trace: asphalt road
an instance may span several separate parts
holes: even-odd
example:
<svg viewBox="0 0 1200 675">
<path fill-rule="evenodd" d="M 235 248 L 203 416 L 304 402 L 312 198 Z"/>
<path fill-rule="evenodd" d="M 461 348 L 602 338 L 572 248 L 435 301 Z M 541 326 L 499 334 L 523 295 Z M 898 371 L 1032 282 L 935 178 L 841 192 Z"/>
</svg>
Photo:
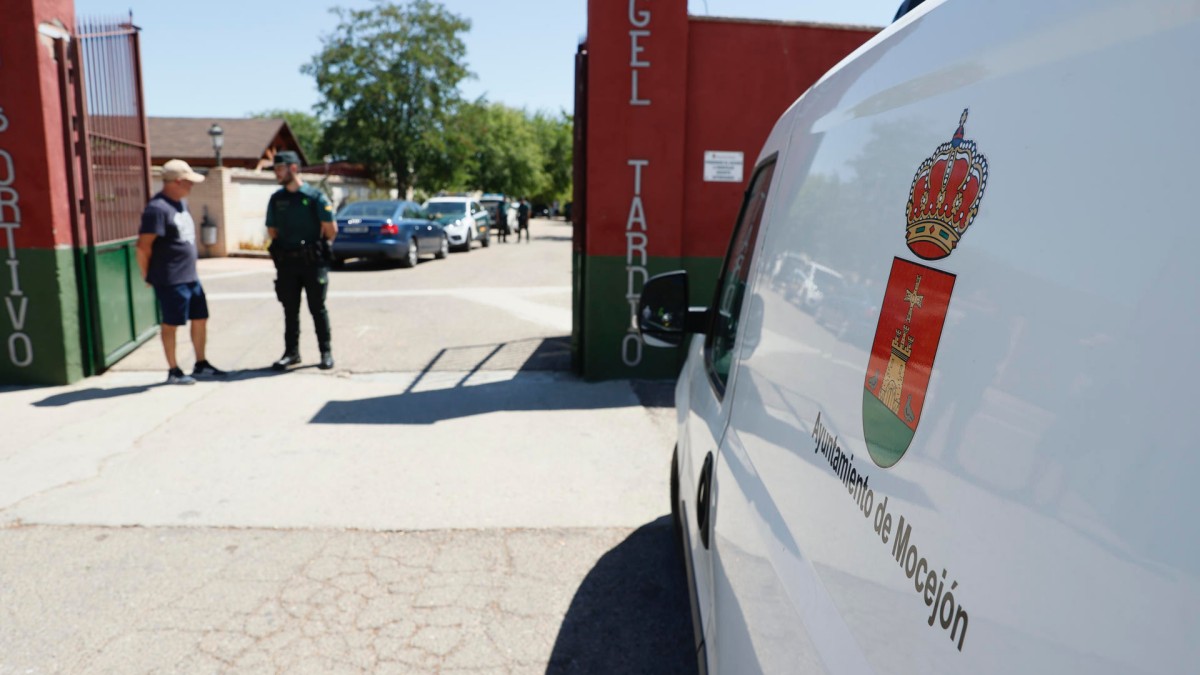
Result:
<svg viewBox="0 0 1200 675">
<path fill-rule="evenodd" d="M 669 383 L 582 382 L 569 373 L 570 226 L 561 222 L 533 221 L 533 242 L 498 244 L 403 270 L 357 264 L 332 274 L 330 303 L 337 367 L 328 373 L 311 367 L 317 356 L 310 320 L 304 318 L 302 344 L 307 366 L 282 375 L 264 368 L 282 352 L 282 317 L 271 291 L 272 268 L 266 259 L 201 260 L 202 278 L 211 301 L 209 359 L 232 374 L 224 381 L 168 388 L 158 340 L 144 345 L 106 374 L 68 387 L 0 389 L 0 673 L 694 673 L 686 588 L 667 513 L 667 480 L 674 420 Z M 181 341 L 180 362 L 190 369 L 190 344 Z"/>
<path fill-rule="evenodd" d="M 526 368 L 564 370 L 570 367 L 567 337 L 571 331 L 571 290 L 570 225 L 563 221 L 533 220 L 531 242 L 501 244 L 493 238 L 490 248 L 473 247 L 470 252 L 453 252 L 443 261 L 427 256 L 412 270 L 356 260 L 330 275 L 328 306 L 331 318 L 335 359 L 340 373 L 419 372 L 427 369 L 464 371 L 476 366 L 489 370 Z M 202 281 L 213 309 L 209 329 L 210 360 L 225 369 L 256 369 L 273 362 L 283 351 L 282 313 L 273 292 L 274 268 L 268 259 L 227 258 L 202 261 Z M 164 369 L 161 351 L 154 346 L 139 350 L 116 365 L 117 372 Z M 302 304 L 301 355 L 312 365 L 319 357 L 311 320 Z M 189 350 L 180 348 L 180 363 L 191 364 Z M 536 364 L 526 362 L 540 348 Z"/>
</svg>

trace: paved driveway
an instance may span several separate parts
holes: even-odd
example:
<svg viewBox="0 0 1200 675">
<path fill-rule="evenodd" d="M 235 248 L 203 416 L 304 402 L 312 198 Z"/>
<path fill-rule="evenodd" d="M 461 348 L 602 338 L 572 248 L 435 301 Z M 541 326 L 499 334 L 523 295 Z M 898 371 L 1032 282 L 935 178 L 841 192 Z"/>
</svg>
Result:
<svg viewBox="0 0 1200 675">
<path fill-rule="evenodd" d="M 308 367 L 280 375 L 264 368 L 282 351 L 282 317 L 272 293 L 270 261 L 240 258 L 201 261 L 202 278 L 211 301 L 209 360 L 234 372 L 227 381 L 168 388 L 158 341 L 143 346 L 106 374 L 66 388 L 0 388 L 0 673 L 284 672 L 667 673 L 694 671 L 686 593 L 666 511 L 673 414 L 669 383 L 581 382 L 569 373 L 570 227 L 561 222 L 533 221 L 533 243 L 499 243 L 406 270 L 355 264 L 332 274 L 330 306 L 337 368 L 327 372 Z M 310 320 L 304 319 L 301 351 L 310 365 L 317 355 Z M 190 344 L 182 340 L 179 361 L 190 369 Z"/>
</svg>

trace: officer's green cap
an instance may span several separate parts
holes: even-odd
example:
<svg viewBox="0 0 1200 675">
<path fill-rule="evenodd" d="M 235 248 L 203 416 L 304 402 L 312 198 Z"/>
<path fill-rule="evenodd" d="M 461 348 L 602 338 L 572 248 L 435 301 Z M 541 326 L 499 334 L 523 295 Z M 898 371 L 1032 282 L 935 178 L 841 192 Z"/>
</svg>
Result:
<svg viewBox="0 0 1200 675">
<path fill-rule="evenodd" d="M 274 157 L 274 165 L 289 164 L 299 164 L 300 162 L 298 154 L 292 151 L 278 151 Z"/>
</svg>

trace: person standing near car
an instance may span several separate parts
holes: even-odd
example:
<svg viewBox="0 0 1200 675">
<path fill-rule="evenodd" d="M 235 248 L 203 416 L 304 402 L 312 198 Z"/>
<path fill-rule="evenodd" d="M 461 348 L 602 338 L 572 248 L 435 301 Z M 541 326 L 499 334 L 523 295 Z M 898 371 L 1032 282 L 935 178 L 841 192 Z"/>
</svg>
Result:
<svg viewBox="0 0 1200 675">
<path fill-rule="evenodd" d="M 498 232 L 499 238 L 502 243 L 506 243 L 510 226 L 507 213 L 508 202 L 502 199 L 495 205 L 496 223 L 496 228 Z"/>
<path fill-rule="evenodd" d="M 526 198 L 522 197 L 519 202 L 518 209 L 518 224 L 517 241 L 520 242 L 522 233 L 524 233 L 526 243 L 529 243 L 529 232 L 530 204 Z"/>
<path fill-rule="evenodd" d="M 195 173 L 185 161 L 176 159 L 164 163 L 162 171 L 162 190 L 150 200 L 143 211 L 136 248 L 136 259 L 145 282 L 153 287 L 162 314 L 161 339 L 169 369 L 167 383 L 172 384 L 194 384 L 198 376 L 223 377 L 226 373 L 209 364 L 205 357 L 207 320 L 209 316 L 205 295 L 198 277 L 194 222 L 187 209 L 186 202 L 194 184 L 203 182 L 205 176 Z M 189 323 L 196 362 L 191 377 L 179 368 L 176 359 L 176 329 Z"/>
<path fill-rule="evenodd" d="M 280 371 L 299 363 L 300 297 L 303 290 L 313 321 L 320 353 L 319 369 L 331 369 L 334 365 L 331 348 L 331 332 L 329 316 L 325 306 L 331 260 L 329 245 L 337 235 L 332 208 L 321 191 L 302 182 L 299 175 L 299 156 L 293 151 L 279 151 L 274 156 L 274 171 L 281 188 L 272 195 L 267 207 L 266 226 L 272 241 L 269 249 L 278 272 L 275 282 L 276 296 L 283 306 L 285 326 L 285 350 L 281 358 L 272 364 L 272 368 Z"/>
</svg>

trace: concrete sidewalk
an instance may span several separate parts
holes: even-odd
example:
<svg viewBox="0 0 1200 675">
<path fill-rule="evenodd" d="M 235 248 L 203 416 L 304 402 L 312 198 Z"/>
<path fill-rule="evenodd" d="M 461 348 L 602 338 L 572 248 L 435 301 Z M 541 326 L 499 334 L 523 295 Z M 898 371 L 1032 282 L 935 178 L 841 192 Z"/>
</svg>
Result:
<svg viewBox="0 0 1200 675">
<path fill-rule="evenodd" d="M 0 388 L 0 673 L 456 673 L 695 672 L 687 594 L 668 512 L 668 475 L 675 430 L 671 383 L 584 382 L 568 373 L 570 312 L 568 225 L 541 221 L 531 245 L 498 245 L 403 270 L 356 264 L 334 274 L 330 286 L 337 369 L 312 368 L 312 326 L 305 315 L 302 343 L 310 364 L 283 374 L 265 368 L 281 350 L 281 311 L 269 291 L 272 269 L 265 260 L 202 260 L 199 271 L 210 299 L 209 357 L 220 367 L 236 369 L 226 380 L 167 387 L 160 343 L 148 341 L 107 373 L 67 387 Z M 181 331 L 180 364 L 190 369 L 191 348 Z"/>
<path fill-rule="evenodd" d="M 570 313 L 569 223 L 536 220 L 533 245 L 500 244 L 402 270 L 355 264 L 330 278 L 337 369 L 326 372 L 313 368 L 311 321 L 302 311 L 302 345 L 309 365 L 281 374 L 265 368 L 281 351 L 282 313 L 269 290 L 273 271 L 268 261 L 206 258 L 198 266 L 210 304 L 209 357 L 220 367 L 236 369 L 226 380 L 166 387 L 164 358 L 157 338 L 146 342 L 104 375 L 65 387 L 0 389 L 0 523 L 417 530 L 504 527 L 638 527 L 666 513 L 666 482 L 673 439 L 673 412 L 659 405 L 645 406 L 630 382 L 585 383 L 568 373 Z M 178 353 L 185 370 L 191 366 L 188 331 L 180 331 Z M 659 383 L 638 389 L 654 389 L 669 407 L 671 384 Z"/>
<path fill-rule="evenodd" d="M 672 411 L 643 407 L 629 382 L 585 383 L 566 373 L 505 371 L 357 374 L 332 375 L 307 369 L 282 375 L 263 369 L 232 374 L 229 381 L 167 387 L 159 372 L 114 372 L 70 387 L 0 389 L 0 523 L 415 530 L 500 527 L 634 527 L 655 519 L 666 511 L 665 484 L 672 441 Z"/>
<path fill-rule="evenodd" d="M 163 386 L 160 372 L 114 372 L 67 388 L 0 388 L 0 672 L 401 673 L 693 672 L 686 593 L 666 511 L 673 409 L 642 405 L 647 397 L 670 398 L 663 384 L 584 383 L 561 371 L 514 371 L 336 374 L 307 369 L 295 372 L 248 371 L 191 386 Z"/>
</svg>

